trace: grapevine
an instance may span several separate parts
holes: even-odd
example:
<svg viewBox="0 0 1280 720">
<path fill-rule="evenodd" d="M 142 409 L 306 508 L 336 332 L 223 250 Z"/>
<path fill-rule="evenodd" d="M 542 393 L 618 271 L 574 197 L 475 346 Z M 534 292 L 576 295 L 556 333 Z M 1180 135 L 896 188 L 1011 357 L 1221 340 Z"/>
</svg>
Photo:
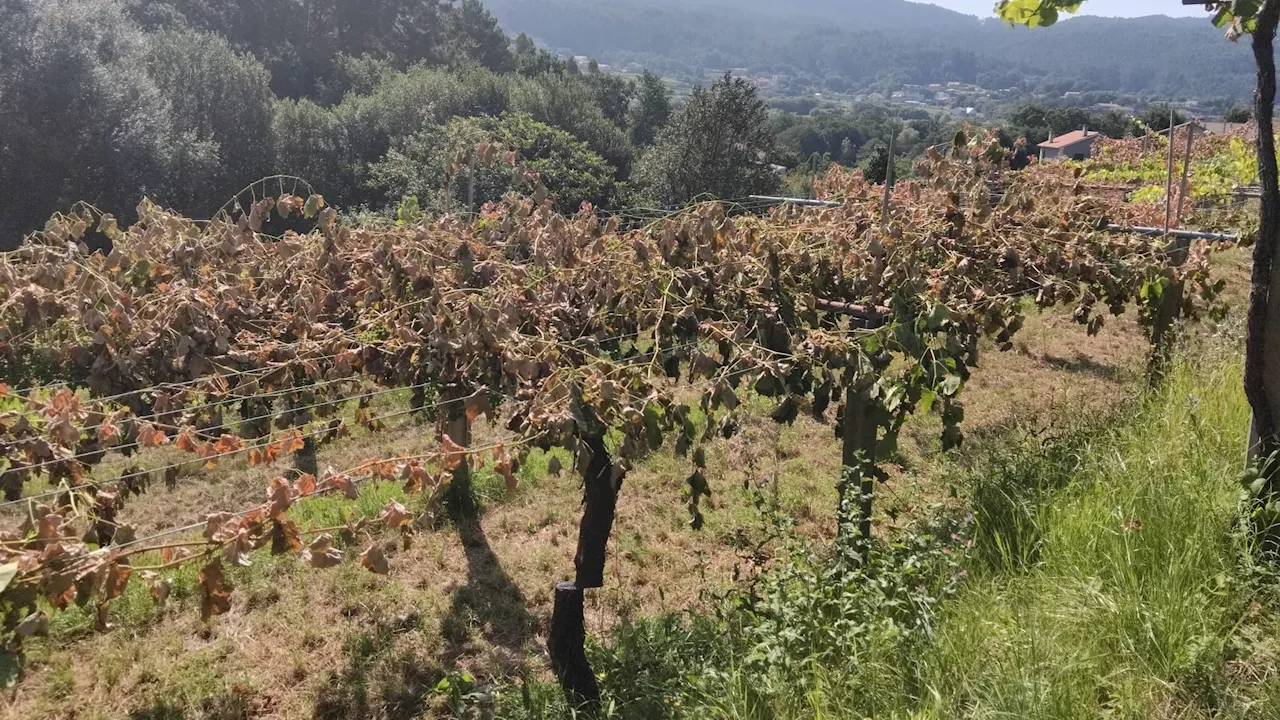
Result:
<svg viewBox="0 0 1280 720">
<path fill-rule="evenodd" d="M 622 482 L 636 461 L 670 441 L 690 463 L 687 485 L 692 524 L 701 524 L 701 499 L 712 491 L 701 446 L 714 435 L 732 436 L 740 425 L 744 392 L 774 399 L 773 420 L 787 424 L 803 412 L 834 419 L 847 444 L 841 490 L 841 540 L 866 552 L 878 459 L 892 453 L 901 426 L 912 413 L 939 413 L 944 448 L 961 443 L 962 392 L 987 337 L 1007 349 L 1031 306 L 1069 305 L 1092 332 L 1135 303 L 1151 318 L 1153 282 L 1186 286 L 1183 311 L 1192 317 L 1216 297 L 1203 245 L 1175 264 L 1157 239 L 1104 233 L 1117 208 L 1071 175 L 1009 172 L 1004 151 L 993 137 L 959 135 L 945 154 L 931 151 L 914 180 L 894 188 L 890 214 L 882 214 L 882 189 L 836 167 L 819 184 L 836 208 L 777 208 L 766 217 L 730 217 L 718 203 L 706 203 L 639 229 L 624 229 L 585 206 L 572 215 L 558 214 L 534 174 L 514 166 L 532 193 L 487 206 L 474 221 L 450 216 L 388 229 L 347 228 L 319 196 L 262 198 L 245 214 L 197 224 L 144 202 L 134 227 L 112 230 L 115 248 L 107 255 L 83 253 L 78 241 L 102 218 L 80 211 L 56 218 L 17 252 L 0 258 L 0 361 L 17 368 L 37 357 L 77 386 L 0 392 L 0 450 L 5 490 L 21 498 L 40 477 L 65 489 L 51 505 L 28 500 L 27 522 L 0 538 L 0 651 L 19 658 L 23 639 L 43 629 L 45 610 L 91 601 L 104 610 L 133 577 L 143 577 L 163 597 L 163 572 L 183 562 L 206 562 L 200 578 L 206 619 L 230 607 L 223 563 L 243 564 L 255 548 L 298 554 L 320 569 L 342 559 L 334 532 L 350 539 L 372 524 L 317 530 L 309 546 L 285 513 L 295 502 L 322 492 L 349 494 L 355 476 L 404 481 L 425 498 L 419 510 L 390 507 L 378 523 L 396 531 L 445 510 L 466 523 L 469 469 L 486 456 L 514 488 L 514 473 L 532 447 L 569 449 L 585 485 L 575 582 L 557 593 L 557 619 L 581 627 L 581 591 L 603 585 L 607 543 Z M 442 450 L 429 456 L 372 461 L 345 473 L 298 472 L 271 480 L 267 502 L 247 511 L 210 513 L 203 539 L 165 547 L 85 532 L 110 514 L 92 467 L 108 452 L 130 453 L 169 443 L 202 459 L 259 448 L 263 462 L 307 450 L 308 439 L 340 429 L 337 408 L 355 397 L 410 388 L 410 412 L 435 419 Z M 579 643 L 554 641 L 552 661 L 570 696 L 588 704 L 598 695 Z M 268 239 L 260 231 L 271 214 L 314 218 L 314 232 Z M 472 422 L 502 422 L 511 435 L 500 447 L 468 448 Z M 366 568 L 385 572 L 385 547 L 376 543 L 361 557 Z M 229 432 L 227 417 L 236 413 L 263 443 Z M 131 562 L 157 547 L 163 554 L 156 568 Z M 476 153 L 489 164 L 510 155 L 484 145 Z M 691 419 L 696 404 L 708 419 L 701 432 Z M 1004 188 L 993 203 L 991 183 Z"/>
</svg>

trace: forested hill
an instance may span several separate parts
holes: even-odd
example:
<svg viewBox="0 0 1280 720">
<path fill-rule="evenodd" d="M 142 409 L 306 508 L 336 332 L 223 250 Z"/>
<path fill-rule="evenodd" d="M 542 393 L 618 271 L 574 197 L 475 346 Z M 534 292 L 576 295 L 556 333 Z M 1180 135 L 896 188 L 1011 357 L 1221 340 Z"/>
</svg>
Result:
<svg viewBox="0 0 1280 720">
<path fill-rule="evenodd" d="M 1249 93 L 1252 62 L 1247 46 L 1230 44 L 1206 19 L 1153 17 L 1130 19 L 1085 17 L 1068 19 L 1049 29 L 1014 28 L 925 4 L 893 0 L 580 0 L 491 0 L 487 4 L 506 28 L 527 33 L 550 47 L 596 56 L 603 62 L 623 65 L 633 62 L 674 77 L 696 81 L 715 69 L 745 68 L 757 76 L 778 76 L 778 92 L 834 91 L 845 92 L 891 88 L 902 83 L 965 81 L 992 88 L 1019 87 L 1029 90 L 1113 90 L 1170 97 L 1245 99 Z"/>
<path fill-rule="evenodd" d="M 1035 33 L 899 0 L 517 0 L 0 0 L 0 249 L 13 247 L 55 213 L 87 202 L 128 222 L 142 197 L 192 217 L 209 217 L 257 179 L 278 174 L 303 177 L 332 204 L 369 221 L 482 205 L 514 189 L 510 172 L 480 171 L 473 198 L 455 179 L 454 160 L 483 141 L 518 148 L 523 164 L 538 171 L 560 209 L 572 212 L 585 203 L 608 209 L 674 207 L 701 195 L 729 198 L 780 191 L 784 182 L 770 167 L 809 169 L 785 181 L 794 192 L 806 192 L 807 174 L 830 162 L 863 167 L 873 177 L 884 177 L 891 137 L 903 162 L 955 134 L 951 116 L 864 103 L 815 116 L 770 112 L 759 94 L 802 95 L 821 91 L 898 90 L 905 83 L 959 80 L 999 89 L 1021 84 L 1025 91 L 1109 88 L 1156 96 L 1244 97 L 1249 78 L 1248 48 L 1231 46 L 1205 21 L 1074 19 Z M 1015 133 L 1038 137 L 1086 123 L 1128 133 L 1132 120 L 1032 107 L 1010 118 Z M 565 58 L 565 50 L 690 81 L 679 99 L 671 97 L 670 78 L 612 73 L 598 63 Z"/>
</svg>

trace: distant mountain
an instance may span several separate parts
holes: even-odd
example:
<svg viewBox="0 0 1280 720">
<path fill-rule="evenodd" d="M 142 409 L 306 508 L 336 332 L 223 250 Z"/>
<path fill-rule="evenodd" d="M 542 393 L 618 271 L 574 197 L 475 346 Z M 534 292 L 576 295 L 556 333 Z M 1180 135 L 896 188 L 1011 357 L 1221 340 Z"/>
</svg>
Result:
<svg viewBox="0 0 1280 720">
<path fill-rule="evenodd" d="M 1238 100 L 1248 98 L 1252 84 L 1252 57 L 1246 44 L 1230 44 L 1206 19 L 1073 17 L 1045 29 L 1015 28 L 927 4 L 893 0 L 490 0 L 486 2 L 509 33 L 525 32 L 551 48 L 590 55 L 610 64 L 635 63 L 674 77 L 697 81 L 716 69 L 743 68 L 757 75 L 780 76 L 779 93 L 821 90 L 853 91 L 908 82 L 976 81 L 985 86 L 1117 91 L 1160 97 Z"/>
</svg>

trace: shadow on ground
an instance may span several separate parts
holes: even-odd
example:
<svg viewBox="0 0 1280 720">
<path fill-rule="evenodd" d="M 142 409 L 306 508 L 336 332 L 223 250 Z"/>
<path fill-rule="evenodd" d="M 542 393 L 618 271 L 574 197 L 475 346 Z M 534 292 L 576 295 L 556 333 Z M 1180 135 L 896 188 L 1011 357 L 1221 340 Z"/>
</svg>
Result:
<svg viewBox="0 0 1280 720">
<path fill-rule="evenodd" d="M 417 628 L 421 618 L 413 617 L 379 621 L 373 629 L 356 637 L 347 648 L 347 667 L 333 674 L 321 691 L 314 710 L 315 720 L 353 720 L 371 717 L 405 720 L 422 716 L 432 699 L 432 691 L 445 676 L 462 669 L 465 659 L 482 655 L 491 647 L 504 648 L 517 673 L 524 660 L 524 647 L 534 634 L 534 622 L 526 606 L 526 600 L 493 551 L 479 519 L 456 524 L 468 565 L 467 582 L 453 591 L 450 609 L 440 626 L 445 648 L 436 659 L 396 647 L 396 635 Z"/>
<path fill-rule="evenodd" d="M 1121 368 L 1101 363 L 1079 354 L 1072 358 L 1063 357 L 1049 354 L 1043 354 L 1043 361 L 1055 369 L 1068 373 L 1089 375 L 1108 382 L 1120 383 L 1129 380 L 1130 373 Z"/>
</svg>

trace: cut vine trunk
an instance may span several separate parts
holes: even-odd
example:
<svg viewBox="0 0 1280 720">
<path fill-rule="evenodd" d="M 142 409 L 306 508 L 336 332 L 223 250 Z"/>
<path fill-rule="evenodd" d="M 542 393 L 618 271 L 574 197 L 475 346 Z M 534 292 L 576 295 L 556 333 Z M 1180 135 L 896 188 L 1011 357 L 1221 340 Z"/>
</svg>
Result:
<svg viewBox="0 0 1280 720">
<path fill-rule="evenodd" d="M 585 653 L 584 590 L 571 582 L 563 582 L 556 586 L 553 614 L 548 641 L 548 649 L 553 669 L 569 703 L 576 709 L 592 713 L 600 707 L 600 689 Z"/>
</svg>

